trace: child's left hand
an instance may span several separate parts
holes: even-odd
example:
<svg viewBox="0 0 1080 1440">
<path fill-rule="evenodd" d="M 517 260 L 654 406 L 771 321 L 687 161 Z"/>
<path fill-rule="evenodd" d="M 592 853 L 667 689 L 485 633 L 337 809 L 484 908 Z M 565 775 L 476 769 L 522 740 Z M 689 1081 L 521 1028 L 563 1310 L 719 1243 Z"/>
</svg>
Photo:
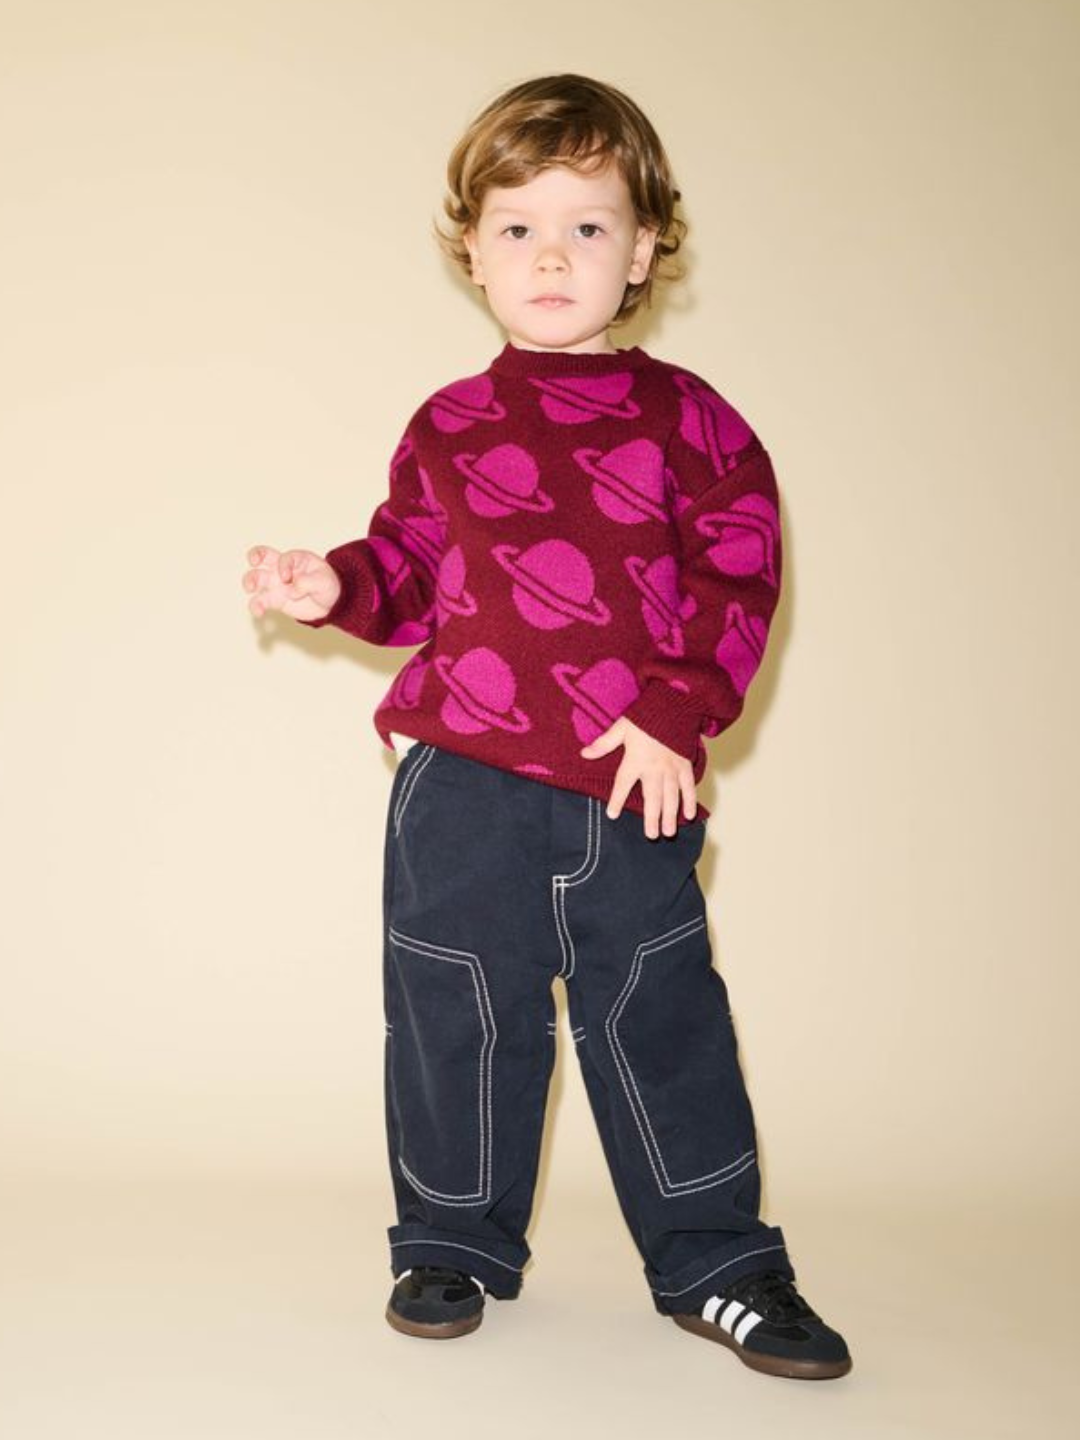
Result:
<svg viewBox="0 0 1080 1440">
<path fill-rule="evenodd" d="M 626 798 L 636 781 L 640 779 L 644 802 L 645 835 L 651 839 L 659 838 L 658 820 L 662 812 L 664 835 L 674 836 L 677 829 L 677 816 L 680 792 L 683 798 L 685 818 L 692 820 L 696 813 L 696 791 L 692 762 L 648 734 L 624 717 L 620 717 L 610 728 L 581 750 L 581 755 L 588 759 L 598 758 L 622 743 L 625 752 L 615 777 L 607 808 L 608 817 L 615 820 L 621 812 Z"/>
</svg>

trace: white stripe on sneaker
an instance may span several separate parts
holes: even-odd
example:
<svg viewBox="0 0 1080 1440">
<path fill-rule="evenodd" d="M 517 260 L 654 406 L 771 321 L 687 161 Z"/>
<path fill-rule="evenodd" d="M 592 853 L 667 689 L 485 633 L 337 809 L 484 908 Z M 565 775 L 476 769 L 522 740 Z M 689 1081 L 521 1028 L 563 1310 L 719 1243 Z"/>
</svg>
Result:
<svg viewBox="0 0 1080 1440">
<path fill-rule="evenodd" d="M 719 1318 L 720 1325 L 728 1334 L 732 1333 L 735 1324 L 745 1309 L 744 1303 L 732 1299 L 726 1306 Z"/>
<path fill-rule="evenodd" d="M 744 1342 L 746 1337 L 755 1326 L 760 1323 L 763 1317 L 751 1311 L 747 1311 L 738 1324 L 733 1334 L 733 1338 L 740 1344 Z"/>
<path fill-rule="evenodd" d="M 702 1309 L 702 1316 L 706 1321 L 711 1322 L 715 1321 L 717 1312 L 723 1304 L 721 1297 L 714 1295 L 709 1298 L 705 1303 Z"/>
</svg>

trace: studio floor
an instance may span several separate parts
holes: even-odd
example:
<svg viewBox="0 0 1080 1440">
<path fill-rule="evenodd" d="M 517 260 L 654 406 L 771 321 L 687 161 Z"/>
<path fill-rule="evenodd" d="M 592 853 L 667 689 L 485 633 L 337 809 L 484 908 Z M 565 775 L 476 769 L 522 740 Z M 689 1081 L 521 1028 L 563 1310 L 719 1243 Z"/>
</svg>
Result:
<svg viewBox="0 0 1080 1440">
<path fill-rule="evenodd" d="M 856 1363 L 847 1378 L 829 1382 L 782 1381 L 750 1371 L 725 1349 L 684 1332 L 652 1310 L 634 1250 L 611 1200 L 550 1189 L 530 1234 L 533 1257 L 518 1301 L 489 1302 L 479 1331 L 450 1343 L 413 1340 L 391 1331 L 382 1318 L 390 1281 L 384 1246 L 386 1197 L 380 1187 L 251 1178 L 159 1176 L 141 1179 L 41 1179 L 5 1186 L 0 1244 L 0 1433 L 14 1440 L 316 1440 L 583 1436 L 736 1435 L 863 1440 L 1070 1437 L 1078 1433 L 1075 1263 L 1060 1252 L 1069 1211 L 996 1214 L 984 1209 L 878 1202 L 840 1210 L 819 1200 L 785 1204 L 785 1226 L 803 1293 L 848 1339 Z"/>
</svg>

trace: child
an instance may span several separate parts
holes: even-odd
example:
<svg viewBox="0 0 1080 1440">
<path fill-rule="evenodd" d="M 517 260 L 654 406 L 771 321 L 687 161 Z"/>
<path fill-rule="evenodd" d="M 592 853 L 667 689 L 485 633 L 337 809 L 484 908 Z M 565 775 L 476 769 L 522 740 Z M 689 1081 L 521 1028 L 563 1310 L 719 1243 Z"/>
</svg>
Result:
<svg viewBox="0 0 1080 1440">
<path fill-rule="evenodd" d="M 554 976 L 565 980 L 573 1040 L 622 1211 L 640 1253 L 655 1309 L 770 1375 L 831 1379 L 851 1370 L 847 1345 L 799 1296 L 781 1230 L 762 1222 L 753 1115 L 742 1079 L 724 983 L 711 963 L 704 899 L 696 875 L 709 813 L 695 798 L 708 759 L 701 741 L 735 722 L 762 654 L 782 575 L 778 495 L 769 456 L 751 427 L 702 377 L 638 348 L 616 349 L 608 331 L 649 301 L 659 262 L 675 254 L 685 231 L 667 157 L 650 122 L 624 93 L 574 74 L 519 83 L 483 109 L 450 156 L 446 208 L 455 230 L 438 238 L 481 288 L 506 337 L 488 368 L 439 388 L 412 414 L 390 463 L 389 496 L 375 510 L 367 534 L 327 553 L 255 547 L 242 581 L 254 616 L 273 607 L 312 627 L 330 624 L 379 646 L 422 646 L 404 665 L 372 717 L 382 741 L 401 755 L 392 783 L 384 842 L 385 1097 L 390 1163 L 398 1220 L 389 1230 L 393 1288 L 385 1318 L 403 1334 L 433 1338 L 463 1335 L 481 1324 L 485 1293 L 504 1300 L 519 1294 L 555 1040 Z"/>
</svg>

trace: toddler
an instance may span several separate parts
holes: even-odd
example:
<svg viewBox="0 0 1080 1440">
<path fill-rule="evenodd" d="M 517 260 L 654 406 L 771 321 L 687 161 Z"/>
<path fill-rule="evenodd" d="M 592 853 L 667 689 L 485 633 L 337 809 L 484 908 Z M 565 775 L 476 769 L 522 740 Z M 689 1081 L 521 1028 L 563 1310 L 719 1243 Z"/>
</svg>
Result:
<svg viewBox="0 0 1080 1440">
<path fill-rule="evenodd" d="M 725 984 L 712 963 L 704 898 L 696 876 L 709 814 L 695 794 L 708 760 L 702 742 L 735 722 L 762 657 L 781 582 L 780 503 L 770 457 L 748 422 L 700 375 L 638 347 L 616 348 L 609 333 L 644 305 L 685 233 L 668 159 L 651 123 L 631 99 L 608 84 L 566 73 L 516 84 L 479 113 L 451 154 L 441 244 L 485 295 L 505 340 L 487 368 L 441 386 L 412 413 L 389 464 L 389 494 L 374 511 L 366 534 L 326 553 L 254 547 L 242 582 L 255 617 L 273 607 L 312 627 L 331 624 L 374 645 L 415 647 L 372 716 L 381 742 L 398 753 L 384 832 L 385 1117 L 397 1221 L 388 1231 L 393 1286 L 385 1317 L 398 1332 L 431 1339 L 465 1335 L 480 1326 L 486 1296 L 509 1300 L 520 1293 L 556 1032 L 553 979 L 564 979 L 573 1041 L 622 1212 L 641 1257 L 654 1308 L 688 1332 L 720 1342 L 756 1371 L 797 1378 L 837 1378 L 852 1368 L 846 1343 L 800 1296 L 781 1230 L 762 1221 L 754 1121 L 739 1062 Z"/>
</svg>

